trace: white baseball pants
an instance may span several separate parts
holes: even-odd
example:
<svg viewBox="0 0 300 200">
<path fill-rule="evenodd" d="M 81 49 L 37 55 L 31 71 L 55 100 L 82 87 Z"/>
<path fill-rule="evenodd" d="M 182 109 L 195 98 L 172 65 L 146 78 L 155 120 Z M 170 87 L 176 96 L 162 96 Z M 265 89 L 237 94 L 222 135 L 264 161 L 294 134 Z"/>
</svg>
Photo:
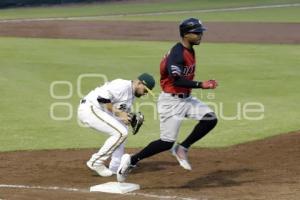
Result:
<svg viewBox="0 0 300 200">
<path fill-rule="evenodd" d="M 124 153 L 124 144 L 126 139 L 128 135 L 128 127 L 121 121 L 111 114 L 101 109 L 96 107 L 87 101 L 87 102 L 79 105 L 78 110 L 78 119 L 84 124 L 96 130 L 100 133 L 105 133 L 109 135 L 108 139 L 104 142 L 103 146 L 99 150 L 99 151 L 92 155 L 89 161 L 92 162 L 92 166 L 102 165 L 108 158 L 112 156 L 111 161 L 109 167 L 114 173 L 119 166 L 121 158 Z"/>
</svg>

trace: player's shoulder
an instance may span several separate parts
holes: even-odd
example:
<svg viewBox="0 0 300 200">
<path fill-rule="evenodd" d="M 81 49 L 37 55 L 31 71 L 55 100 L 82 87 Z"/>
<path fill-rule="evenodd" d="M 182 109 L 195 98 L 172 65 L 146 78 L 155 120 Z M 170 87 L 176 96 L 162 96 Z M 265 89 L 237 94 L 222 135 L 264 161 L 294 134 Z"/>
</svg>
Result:
<svg viewBox="0 0 300 200">
<path fill-rule="evenodd" d="M 183 45 L 179 42 L 177 43 L 171 48 L 170 53 L 173 54 L 183 54 L 181 53 L 185 50 L 184 49 Z"/>
<path fill-rule="evenodd" d="M 124 88 L 124 89 L 130 87 L 131 87 L 131 80 L 119 79 L 114 79 L 116 80 L 112 80 L 109 85 L 112 87 L 121 89 Z"/>
<path fill-rule="evenodd" d="M 184 45 L 183 47 L 182 43 L 179 42 L 175 44 L 172 48 L 172 50 L 181 50 L 181 52 L 184 48 Z"/>
<path fill-rule="evenodd" d="M 115 79 L 110 82 L 115 84 L 118 83 L 126 83 L 130 82 L 130 80 L 120 79 Z"/>
</svg>

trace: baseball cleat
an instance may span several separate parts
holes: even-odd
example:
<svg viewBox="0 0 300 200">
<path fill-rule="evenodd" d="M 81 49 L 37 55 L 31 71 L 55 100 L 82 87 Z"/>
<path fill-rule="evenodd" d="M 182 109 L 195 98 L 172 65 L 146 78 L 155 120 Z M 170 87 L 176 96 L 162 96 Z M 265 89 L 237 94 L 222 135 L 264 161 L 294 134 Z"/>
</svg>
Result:
<svg viewBox="0 0 300 200">
<path fill-rule="evenodd" d="M 109 169 L 114 175 L 117 174 L 117 169 L 113 168 L 109 168 Z"/>
<path fill-rule="evenodd" d="M 131 156 L 128 154 L 124 154 L 121 159 L 121 163 L 118 169 L 117 174 L 117 181 L 120 182 L 124 182 L 126 179 L 131 170 L 131 169 L 135 166 L 131 165 Z"/>
<path fill-rule="evenodd" d="M 108 177 L 113 175 L 113 172 L 107 168 L 106 167 L 104 164 L 96 165 L 92 165 L 92 162 L 88 161 L 86 164 L 88 168 L 92 170 L 93 171 L 94 171 L 100 176 L 104 177 Z"/>
<path fill-rule="evenodd" d="M 187 149 L 182 146 L 178 144 L 174 146 L 171 151 L 173 156 L 175 156 L 181 167 L 182 167 L 187 170 L 192 170 L 192 168 L 190 164 L 189 163 L 187 154 L 188 150 L 189 149 Z"/>
</svg>

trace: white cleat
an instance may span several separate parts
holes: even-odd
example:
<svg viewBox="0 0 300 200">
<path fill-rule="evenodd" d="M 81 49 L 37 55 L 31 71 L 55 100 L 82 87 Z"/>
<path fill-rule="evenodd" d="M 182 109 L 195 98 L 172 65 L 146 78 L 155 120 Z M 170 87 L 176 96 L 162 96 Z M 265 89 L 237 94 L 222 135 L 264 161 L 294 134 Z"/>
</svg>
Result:
<svg viewBox="0 0 300 200">
<path fill-rule="evenodd" d="M 187 149 L 182 146 L 178 144 L 174 146 L 171 151 L 173 156 L 175 156 L 181 167 L 182 167 L 186 170 L 192 170 L 192 168 L 188 161 L 187 151 L 188 151 Z M 180 147 L 180 153 L 179 155 L 178 150 Z"/>
<path fill-rule="evenodd" d="M 88 161 L 86 164 L 90 170 L 91 169 L 93 171 L 94 171 L 100 176 L 104 177 L 108 177 L 113 175 L 113 172 L 107 168 L 106 167 L 104 164 L 92 165 L 92 162 Z"/>
<path fill-rule="evenodd" d="M 121 159 L 121 162 L 117 172 L 117 181 L 120 182 L 124 182 L 126 179 L 129 173 L 134 166 L 131 165 L 131 158 L 129 154 L 124 154 Z"/>
<path fill-rule="evenodd" d="M 114 175 L 118 174 L 117 173 L 117 169 L 115 169 L 109 168 L 109 169 L 113 174 Z"/>
</svg>

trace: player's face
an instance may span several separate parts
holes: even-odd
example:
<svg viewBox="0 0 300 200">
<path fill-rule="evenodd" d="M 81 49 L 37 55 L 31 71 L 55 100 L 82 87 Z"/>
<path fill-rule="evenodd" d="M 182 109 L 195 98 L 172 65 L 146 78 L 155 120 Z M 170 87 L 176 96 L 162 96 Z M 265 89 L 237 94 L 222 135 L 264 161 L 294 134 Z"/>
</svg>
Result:
<svg viewBox="0 0 300 200">
<path fill-rule="evenodd" d="M 204 33 L 189 33 L 184 36 L 188 39 L 188 40 L 190 44 L 195 45 L 199 45 L 201 41 L 203 34 Z"/>
<path fill-rule="evenodd" d="M 140 97 L 148 93 L 148 92 L 144 84 L 140 81 L 139 81 L 136 88 L 135 92 L 135 96 L 138 97 Z"/>
</svg>

